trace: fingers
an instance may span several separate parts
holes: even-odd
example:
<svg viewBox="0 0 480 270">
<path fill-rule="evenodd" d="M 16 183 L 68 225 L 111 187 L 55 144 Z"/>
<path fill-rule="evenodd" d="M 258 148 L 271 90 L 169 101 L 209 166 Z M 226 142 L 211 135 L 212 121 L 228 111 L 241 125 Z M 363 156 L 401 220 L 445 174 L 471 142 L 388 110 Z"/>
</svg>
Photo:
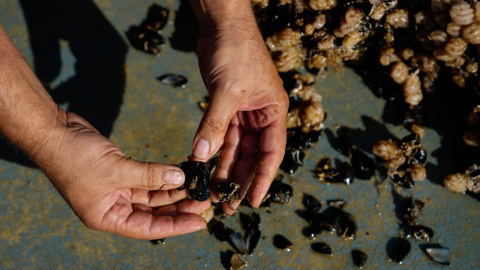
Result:
<svg viewBox="0 0 480 270">
<path fill-rule="evenodd" d="M 190 214 L 195 214 L 199 215 L 209 208 L 211 204 L 209 200 L 201 202 L 193 200 L 186 200 L 174 205 L 170 205 L 158 208 L 152 213 L 156 216 L 176 216 Z"/>
<path fill-rule="evenodd" d="M 224 138 L 230 123 L 236 112 L 239 105 L 236 101 L 228 102 L 224 102 L 225 97 L 219 97 L 218 95 L 214 95 L 211 100 L 198 129 L 193 142 L 193 156 L 198 160 L 205 161 L 218 152 L 224 141 Z"/>
<path fill-rule="evenodd" d="M 145 205 L 149 207 L 158 207 L 166 205 L 173 204 L 187 197 L 188 193 L 186 189 L 182 190 L 173 189 L 169 190 L 153 191 L 142 189 L 133 189 L 132 192 L 131 201 L 132 203 Z"/>
<path fill-rule="evenodd" d="M 236 208 L 240 205 L 241 201 L 245 195 L 249 188 L 255 174 L 256 169 L 258 162 L 258 144 L 260 139 L 259 134 L 255 133 L 249 133 L 244 135 L 242 139 L 241 148 L 241 155 L 239 160 L 235 167 L 232 178 L 234 178 L 232 182 L 241 185 L 238 191 L 240 196 L 239 200 L 231 204 L 228 202 L 223 203 L 222 206 L 226 214 L 233 214 Z"/>
<path fill-rule="evenodd" d="M 286 141 L 286 126 L 285 121 L 276 121 L 265 129 L 260 139 L 259 149 L 260 151 L 260 158 L 258 166 L 256 168 L 255 176 L 253 180 L 251 189 L 249 192 L 249 202 L 254 208 L 259 207 L 269 188 L 284 157 Z"/>
<path fill-rule="evenodd" d="M 122 236 L 139 239 L 156 239 L 169 237 L 194 232 L 202 229 L 206 227 L 205 220 L 198 215 L 210 207 L 210 202 L 198 202 L 190 200 L 174 205 L 165 207 L 164 211 L 162 207 L 155 211 L 150 207 L 138 204 L 133 204 L 121 195 L 112 207 L 104 216 L 99 228 L 93 228 L 108 231 Z"/>
<path fill-rule="evenodd" d="M 225 139 L 224 145 L 221 153 L 219 157 L 219 161 L 211 182 L 212 190 L 212 201 L 218 202 L 218 194 L 216 188 L 215 188 L 219 182 L 224 182 L 228 181 L 237 162 L 240 154 L 240 144 L 242 140 L 243 135 L 243 131 L 240 125 L 239 125 L 237 116 L 235 115 L 232 121 L 226 134 Z"/>
<path fill-rule="evenodd" d="M 147 162 L 143 162 L 127 159 L 120 160 L 116 170 L 117 175 L 117 179 L 121 179 L 120 186 L 124 188 L 131 188 L 149 190 L 164 190 L 176 188 L 182 185 L 185 180 L 185 176 L 182 170 L 175 166 Z"/>
</svg>

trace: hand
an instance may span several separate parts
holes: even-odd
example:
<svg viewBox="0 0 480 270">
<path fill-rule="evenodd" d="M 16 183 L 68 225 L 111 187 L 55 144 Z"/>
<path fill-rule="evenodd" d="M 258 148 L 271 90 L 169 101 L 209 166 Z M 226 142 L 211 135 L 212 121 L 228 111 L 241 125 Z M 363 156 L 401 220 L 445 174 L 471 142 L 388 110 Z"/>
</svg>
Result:
<svg viewBox="0 0 480 270">
<path fill-rule="evenodd" d="M 211 205 L 208 201 L 202 203 L 190 200 L 178 202 L 187 196 L 186 191 L 177 191 L 175 188 L 183 184 L 185 176 L 181 170 L 175 166 L 139 162 L 125 158 L 123 154 L 117 147 L 83 119 L 74 113 L 66 113 L 55 104 L 18 50 L 0 25 L 0 124 L 0 133 L 25 152 L 43 170 L 59 192 L 87 227 L 97 230 L 106 231 L 131 238 L 156 239 L 193 232 L 206 227 L 205 221 L 199 215 Z"/>
<path fill-rule="evenodd" d="M 74 211 L 87 227 L 91 229 L 110 232 L 126 237 L 144 239 L 158 239 L 193 232 L 206 227 L 205 221 L 198 215 L 210 206 L 210 202 L 200 202 L 187 200 L 174 204 L 187 196 L 186 190 L 180 191 L 175 189 L 184 183 L 184 174 L 178 167 L 152 163 L 145 163 L 125 158 L 121 151 L 87 122 L 76 114 L 66 113 L 67 126 L 62 133 L 60 143 L 53 142 L 51 147 L 48 142 L 44 147 L 39 149 L 34 157 L 57 189 Z M 48 161 L 39 154 L 43 152 L 50 153 L 55 149 L 53 157 L 46 157 Z"/>
<path fill-rule="evenodd" d="M 250 5 L 239 17 L 227 15 L 219 15 L 223 18 L 233 18 L 229 20 L 216 20 L 216 23 L 203 27 L 200 19 L 201 34 L 198 43 L 198 58 L 201 75 L 210 95 L 210 102 L 193 141 L 193 159 L 205 161 L 221 150 L 219 164 L 212 181 L 213 201 L 218 201 L 215 190 L 217 182 L 231 180 L 240 185 L 240 194 L 242 200 L 248 190 L 248 200 L 253 207 L 259 207 L 284 157 L 286 141 L 286 117 L 288 109 L 288 97 L 255 22 Z M 233 203 L 232 208 L 227 201 L 222 205 L 226 214 L 232 214 L 241 201 Z"/>
</svg>

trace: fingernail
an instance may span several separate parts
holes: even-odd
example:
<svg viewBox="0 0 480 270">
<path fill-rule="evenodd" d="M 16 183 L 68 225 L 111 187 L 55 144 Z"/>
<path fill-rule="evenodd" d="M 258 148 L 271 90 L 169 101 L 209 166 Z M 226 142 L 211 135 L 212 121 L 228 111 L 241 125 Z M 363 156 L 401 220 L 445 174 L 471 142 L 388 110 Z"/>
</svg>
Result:
<svg viewBox="0 0 480 270">
<path fill-rule="evenodd" d="M 210 147 L 208 142 L 207 141 L 203 139 L 199 139 L 196 144 L 193 152 L 196 157 L 201 159 L 205 159 L 208 158 L 209 148 Z"/>
<path fill-rule="evenodd" d="M 184 183 L 184 173 L 180 171 L 176 170 L 168 170 L 166 173 L 166 182 L 171 184 L 180 185 Z"/>
</svg>

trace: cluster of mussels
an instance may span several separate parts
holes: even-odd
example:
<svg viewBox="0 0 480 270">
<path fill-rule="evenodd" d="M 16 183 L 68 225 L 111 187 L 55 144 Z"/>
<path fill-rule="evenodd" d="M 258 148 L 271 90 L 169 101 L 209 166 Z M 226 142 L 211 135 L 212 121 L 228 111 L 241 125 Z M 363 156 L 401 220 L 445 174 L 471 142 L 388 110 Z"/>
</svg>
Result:
<svg viewBox="0 0 480 270">
<path fill-rule="evenodd" d="M 215 236 L 220 241 L 229 243 L 231 247 L 233 247 L 234 251 L 229 250 L 221 253 L 222 263 L 226 269 L 230 269 L 234 270 L 243 268 L 248 264 L 247 256 L 252 254 L 260 239 L 261 233 L 259 229 L 260 223 L 260 217 L 256 212 L 249 215 L 242 213 L 239 214 L 241 226 L 244 232 L 243 234 L 228 227 L 220 220 L 223 213 L 221 211 L 215 215 L 221 216 L 212 220 L 208 225 L 209 232 Z M 216 209 L 222 209 L 220 207 Z"/>
<path fill-rule="evenodd" d="M 392 193 L 396 206 L 396 212 L 400 223 L 401 237 L 392 237 L 387 243 L 387 253 L 391 261 L 401 263 L 411 250 L 410 242 L 405 238 L 414 238 L 421 241 L 430 243 L 424 244 L 420 244 L 419 247 L 435 261 L 441 264 L 448 265 L 450 264 L 449 260 L 450 252 L 449 248 L 443 247 L 439 244 L 431 243 L 434 233 L 432 229 L 426 226 L 418 224 L 417 220 L 421 218 L 423 209 L 425 203 L 419 200 L 413 199 L 413 196 L 404 197 L 394 189 Z"/>
<path fill-rule="evenodd" d="M 315 197 L 309 194 L 304 194 L 303 203 L 307 210 L 296 210 L 297 214 L 308 222 L 309 226 L 303 229 L 302 234 L 307 238 L 315 240 L 320 233 L 324 231 L 336 234 L 346 240 L 354 240 L 356 236 L 357 226 L 355 222 L 355 218 L 349 213 L 343 210 L 346 202 L 342 200 L 333 200 L 327 201 L 328 207 L 321 212 L 322 204 Z M 315 241 L 309 246 L 317 253 L 333 256 L 333 252 L 330 246 L 323 242 Z M 368 257 L 362 250 L 354 249 L 351 253 L 354 264 L 358 267 L 362 268 L 366 262 Z"/>
<path fill-rule="evenodd" d="M 399 142 L 395 142 L 390 139 L 376 142 L 373 147 L 373 153 L 384 160 L 383 164 L 387 171 L 388 178 L 397 185 L 407 188 L 412 188 L 414 184 L 414 181 L 421 181 L 425 180 L 426 176 L 425 164 L 427 156 L 427 153 L 424 149 L 418 134 L 414 133 L 405 137 Z"/>
<path fill-rule="evenodd" d="M 165 25 L 167 21 L 169 13 L 169 10 L 158 5 L 154 4 L 149 8 L 146 19 L 143 20 L 139 26 L 131 26 L 126 33 L 128 39 L 133 47 L 137 49 L 145 52 L 151 54 L 158 55 L 161 51 L 161 47 L 166 43 L 165 38 L 160 34 Z"/>
<path fill-rule="evenodd" d="M 312 147 L 318 140 L 321 134 L 323 127 L 323 122 L 326 116 L 322 103 L 322 97 L 313 86 L 314 82 L 314 78 L 309 74 L 297 74 L 283 74 L 284 85 L 289 95 L 289 111 L 287 115 L 287 145 L 284 159 L 282 163 L 281 168 L 288 173 L 293 174 L 297 170 L 299 166 L 303 166 L 303 159 L 305 155 L 304 151 Z"/>
<path fill-rule="evenodd" d="M 207 162 L 193 161 L 189 161 L 183 162 L 178 165 L 181 170 L 185 173 L 185 180 L 184 185 L 178 188 L 180 190 L 187 188 L 190 198 L 199 201 L 207 201 L 210 197 L 210 180 L 213 169 L 215 168 L 219 157 L 215 157 Z M 239 200 L 240 196 L 238 192 L 240 185 L 232 182 L 219 182 L 216 187 L 218 191 L 218 197 L 220 202 L 224 202 L 228 201 L 231 204 Z"/>
<path fill-rule="evenodd" d="M 149 54 L 158 55 L 161 53 L 161 49 L 166 42 L 165 38 L 161 35 L 163 29 L 167 22 L 169 13 L 168 9 L 155 4 L 153 4 L 148 10 L 146 19 L 143 20 L 140 25 L 134 25 L 130 27 L 126 34 L 131 45 L 138 50 L 142 51 Z M 157 78 L 161 83 L 176 87 L 180 86 L 184 87 L 188 80 L 187 78 L 181 75 L 169 73 L 158 77 Z"/>
<path fill-rule="evenodd" d="M 334 183 L 343 183 L 347 185 L 351 184 L 355 178 L 363 180 L 369 180 L 374 176 L 376 169 L 375 162 L 362 150 L 353 144 L 350 135 L 341 132 L 335 139 L 334 146 L 338 152 L 349 158 L 350 162 L 344 161 L 336 160 L 336 167 L 332 166 L 331 158 L 324 158 L 319 161 L 316 168 L 315 173 L 319 181 L 327 184 Z"/>
</svg>

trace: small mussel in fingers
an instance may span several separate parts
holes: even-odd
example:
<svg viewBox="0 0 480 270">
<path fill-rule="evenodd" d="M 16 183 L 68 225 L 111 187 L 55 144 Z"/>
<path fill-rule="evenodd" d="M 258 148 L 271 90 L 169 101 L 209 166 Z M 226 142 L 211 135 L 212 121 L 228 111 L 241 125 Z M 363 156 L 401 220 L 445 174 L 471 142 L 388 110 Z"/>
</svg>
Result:
<svg viewBox="0 0 480 270">
<path fill-rule="evenodd" d="M 210 188 L 209 188 L 211 172 L 215 166 L 218 159 L 217 157 L 205 163 L 198 161 L 191 161 L 183 162 L 178 165 L 181 170 L 185 172 L 185 182 L 183 186 L 179 188 L 179 190 L 187 188 L 191 198 L 198 201 L 204 201 L 210 198 Z"/>
<path fill-rule="evenodd" d="M 234 200 L 238 200 L 239 196 L 238 190 L 240 186 L 239 184 L 225 182 L 221 182 L 217 184 L 217 185 L 219 201 L 222 202 Z"/>
</svg>

